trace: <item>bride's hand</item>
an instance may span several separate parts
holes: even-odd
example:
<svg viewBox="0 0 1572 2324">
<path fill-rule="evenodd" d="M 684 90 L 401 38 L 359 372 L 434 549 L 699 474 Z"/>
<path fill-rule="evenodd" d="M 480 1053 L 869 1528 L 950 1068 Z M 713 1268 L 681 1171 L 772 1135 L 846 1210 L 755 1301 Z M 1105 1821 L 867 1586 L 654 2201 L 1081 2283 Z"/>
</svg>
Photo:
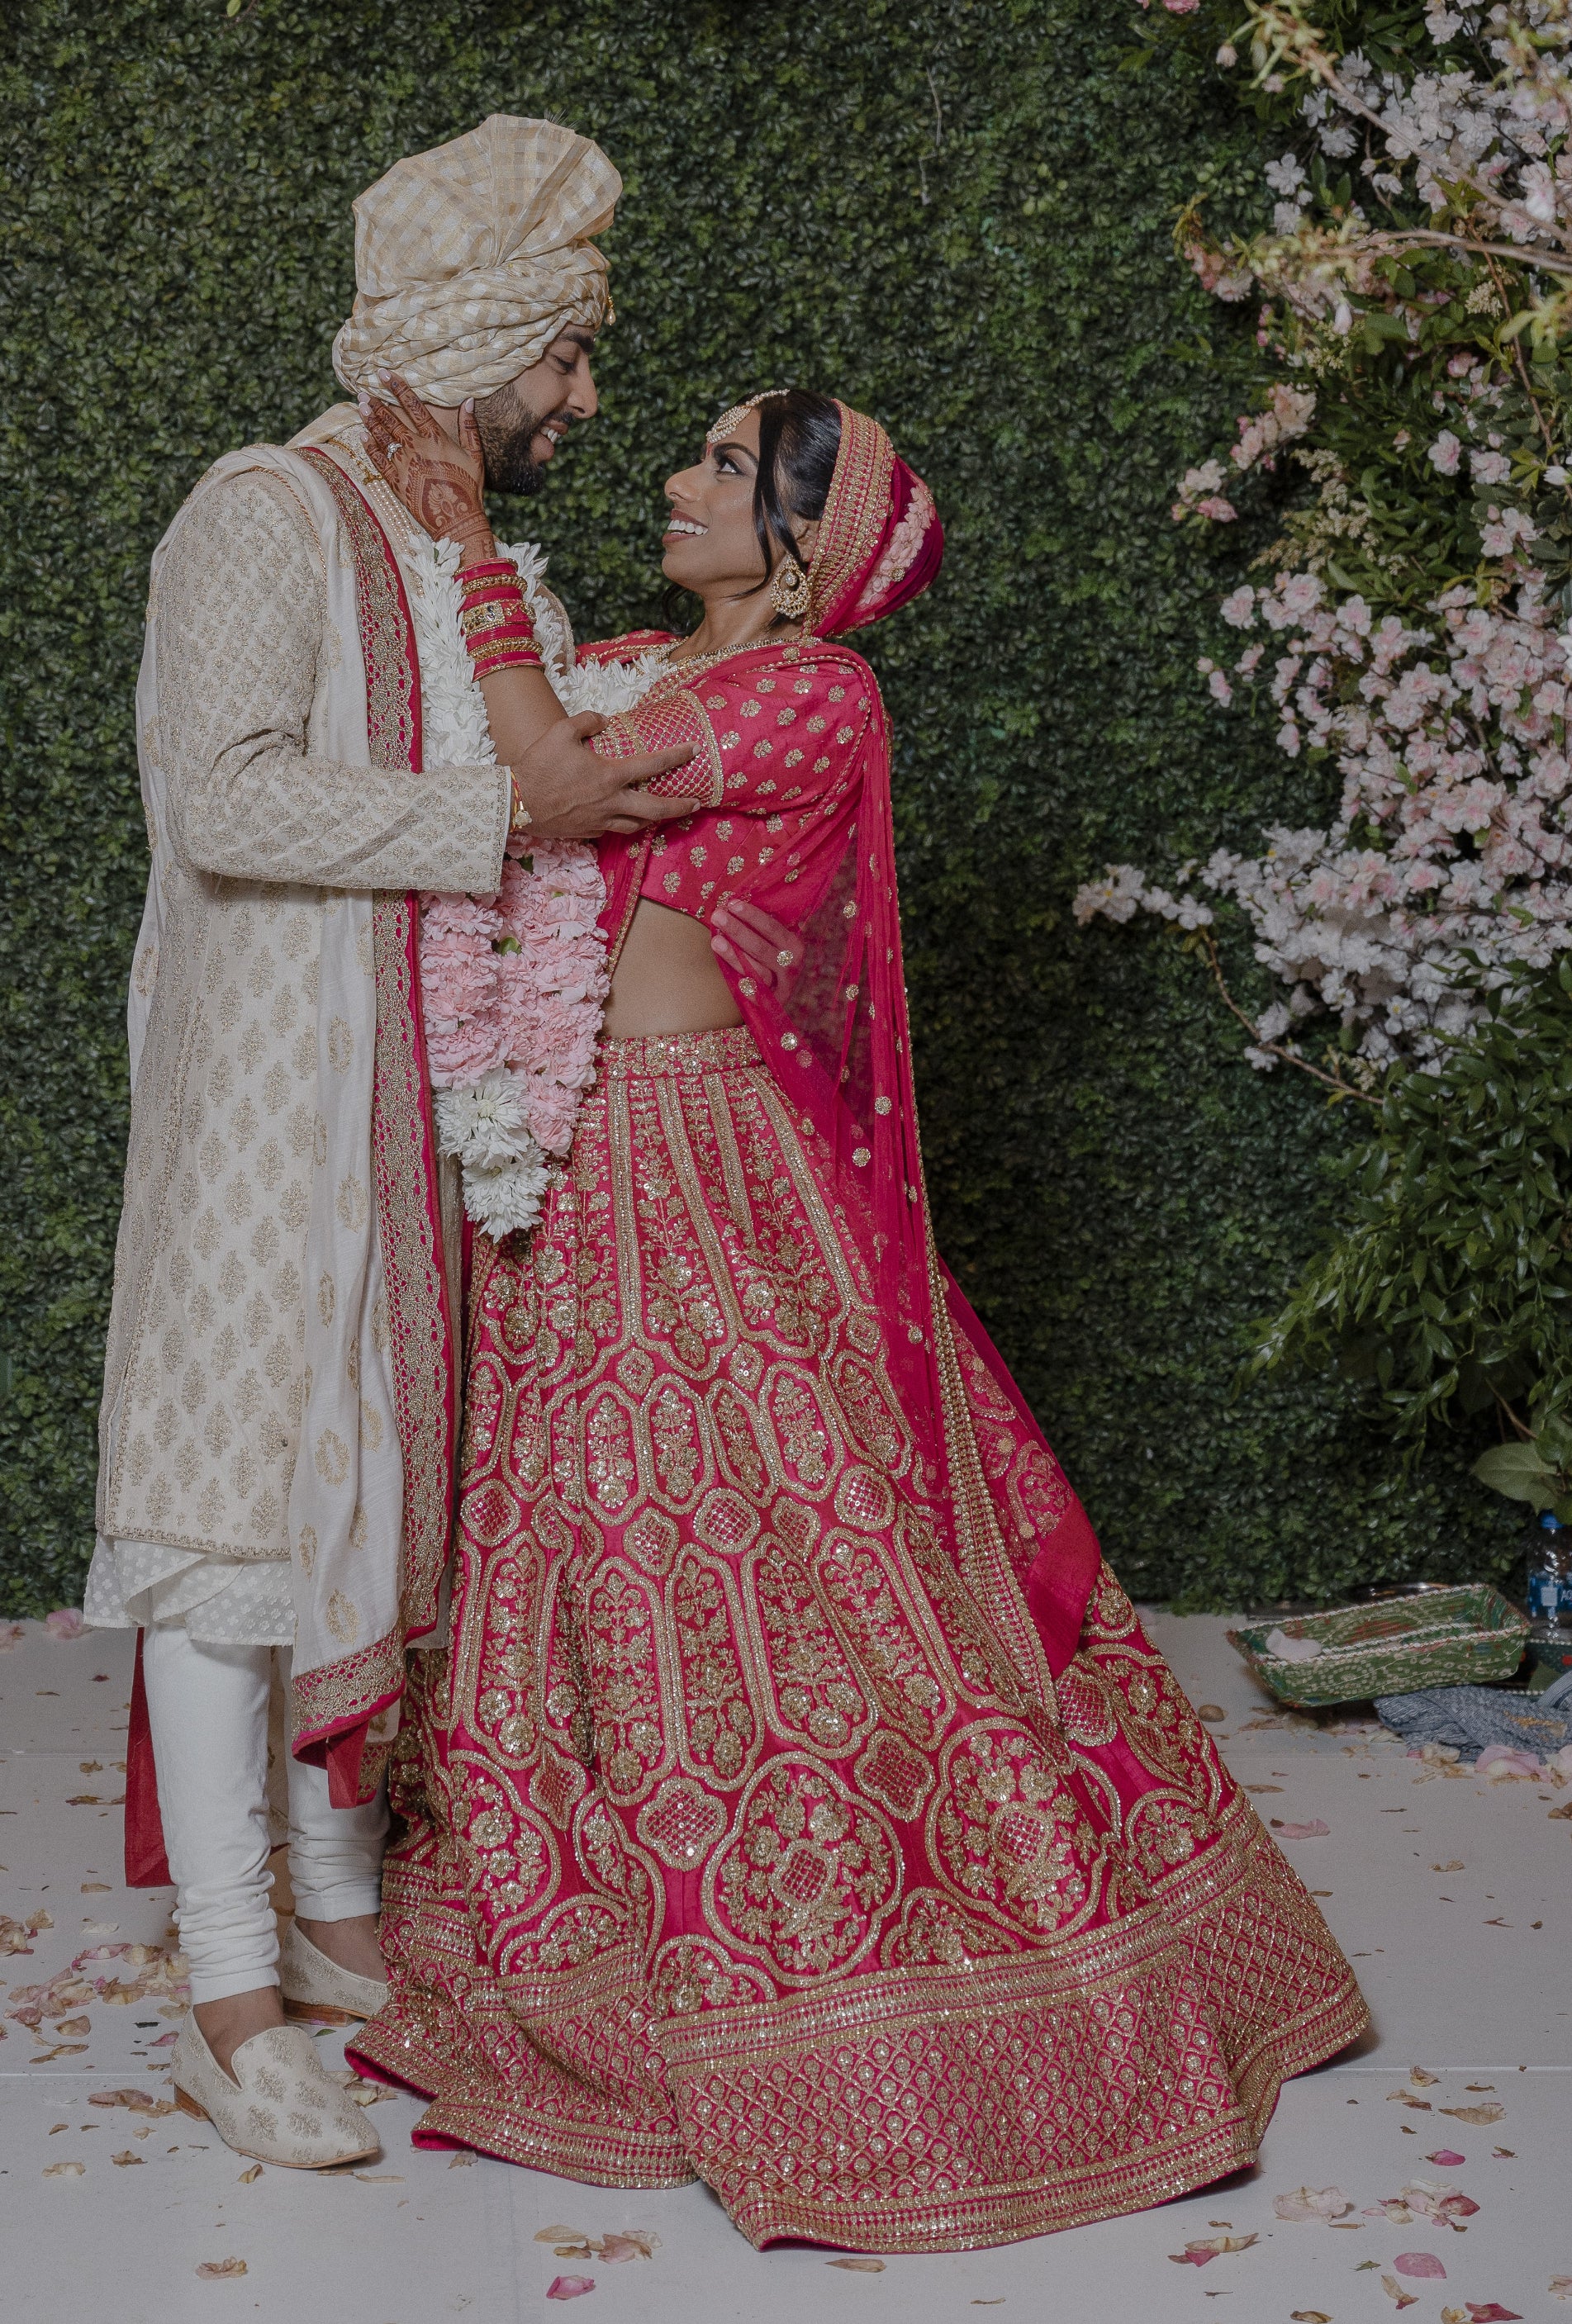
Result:
<svg viewBox="0 0 1572 2324">
<path fill-rule="evenodd" d="M 485 459 L 470 398 L 460 408 L 458 442 L 448 438 L 424 403 L 395 374 L 382 375 L 397 405 L 372 399 L 363 389 L 358 403 L 371 463 L 411 515 L 433 539 L 452 538 L 471 558 L 491 554 L 492 534 L 484 503 Z"/>
<path fill-rule="evenodd" d="M 712 917 L 712 951 L 737 973 L 763 979 L 784 999 L 801 963 L 804 948 L 800 936 L 779 922 L 757 905 L 742 898 L 717 907 Z"/>
</svg>

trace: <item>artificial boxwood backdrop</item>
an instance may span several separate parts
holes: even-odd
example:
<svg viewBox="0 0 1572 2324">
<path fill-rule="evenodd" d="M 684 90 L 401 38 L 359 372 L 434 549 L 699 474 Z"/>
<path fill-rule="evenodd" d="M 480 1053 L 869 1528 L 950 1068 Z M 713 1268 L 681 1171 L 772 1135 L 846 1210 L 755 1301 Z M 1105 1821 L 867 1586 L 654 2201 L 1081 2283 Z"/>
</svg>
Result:
<svg viewBox="0 0 1572 2324">
<path fill-rule="evenodd" d="M 4 921 L 0 921 L 0 1611 L 26 1613 L 75 1596 L 90 1544 L 95 1418 L 126 1117 L 122 997 L 145 873 L 132 715 L 149 552 L 208 462 L 245 440 L 285 438 L 334 396 L 328 346 L 352 295 L 351 198 L 393 161 L 503 110 L 561 117 L 604 143 L 627 182 L 610 250 L 618 318 L 600 363 L 604 410 L 526 514 L 585 636 L 652 617 L 658 595 L 659 484 L 724 403 L 764 383 L 819 385 L 880 415 L 937 493 L 949 539 L 940 585 L 871 646 L 896 724 L 898 835 L 928 1160 L 942 1244 L 1019 1375 L 1133 1591 L 1201 1605 L 1334 1593 L 1359 1581 L 1507 1571 L 1517 1523 L 1447 1446 L 1407 1475 L 1359 1387 L 1335 1375 L 1239 1384 L 1243 1333 L 1280 1299 L 1327 1219 L 1320 1162 L 1355 1130 L 1300 1085 L 1253 1074 L 1196 966 L 1151 929 L 1077 931 L 1068 898 L 1111 857 L 1161 867 L 1275 820 L 1325 820 L 1327 780 L 1209 706 L 1194 671 L 1221 595 L 1268 536 L 1245 524 L 1209 540 L 1170 522 L 1171 479 L 1229 433 L 1248 367 L 1250 319 L 1207 301 L 1171 251 L 1172 214 L 1203 175 L 1222 200 L 1258 201 L 1259 134 L 1198 51 L 1159 41 L 1127 0 L 12 0 L 0 82 L 5 198 L 0 330 Z"/>
</svg>

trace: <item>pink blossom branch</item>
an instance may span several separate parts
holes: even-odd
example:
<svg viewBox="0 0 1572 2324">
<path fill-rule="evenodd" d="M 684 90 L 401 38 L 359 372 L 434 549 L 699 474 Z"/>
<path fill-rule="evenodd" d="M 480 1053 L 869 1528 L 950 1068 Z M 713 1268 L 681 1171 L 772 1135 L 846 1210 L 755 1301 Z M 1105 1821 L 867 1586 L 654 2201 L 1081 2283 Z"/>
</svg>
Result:
<svg viewBox="0 0 1572 2324">
<path fill-rule="evenodd" d="M 1217 944 L 1210 930 L 1203 927 L 1189 933 L 1204 952 L 1224 1004 L 1250 1035 L 1253 1046 L 1306 1074 L 1339 1095 L 1356 1098 L 1379 1111 L 1382 1100 L 1345 1080 L 1341 1074 L 1333 1075 L 1308 1063 L 1300 1054 L 1279 1043 L 1262 1039 L 1251 1017 L 1234 997 L 1225 981 Z"/>
</svg>

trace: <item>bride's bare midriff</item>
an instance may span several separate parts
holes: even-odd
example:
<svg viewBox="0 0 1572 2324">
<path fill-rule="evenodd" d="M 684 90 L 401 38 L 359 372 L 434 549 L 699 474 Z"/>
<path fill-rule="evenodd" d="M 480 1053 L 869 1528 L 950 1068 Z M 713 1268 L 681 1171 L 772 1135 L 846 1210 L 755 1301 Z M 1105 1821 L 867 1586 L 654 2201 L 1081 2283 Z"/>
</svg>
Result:
<svg viewBox="0 0 1572 2324">
<path fill-rule="evenodd" d="M 642 898 L 619 955 L 604 1018 L 604 1033 L 614 1038 L 684 1034 L 735 1026 L 743 1019 L 712 951 L 708 929 L 693 918 Z"/>
</svg>

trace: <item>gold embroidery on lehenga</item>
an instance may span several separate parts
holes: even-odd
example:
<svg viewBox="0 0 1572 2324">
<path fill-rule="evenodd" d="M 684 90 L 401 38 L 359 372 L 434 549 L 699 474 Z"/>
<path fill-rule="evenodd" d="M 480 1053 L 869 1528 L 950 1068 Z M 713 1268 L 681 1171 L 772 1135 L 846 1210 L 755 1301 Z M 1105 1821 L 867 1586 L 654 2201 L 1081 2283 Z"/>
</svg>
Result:
<svg viewBox="0 0 1572 2324">
<path fill-rule="evenodd" d="M 847 1970 L 868 1950 L 900 1895 L 902 1858 L 893 1832 L 879 1812 L 858 1798 L 829 1768 L 805 1757 L 787 1754 L 773 1760 L 754 1778 L 739 1803 L 728 1843 L 713 1855 L 705 1874 L 705 1910 L 713 1928 L 732 1944 L 766 1962 L 776 1978 L 791 1986 Z"/>
<path fill-rule="evenodd" d="M 941 1757 L 941 1791 L 929 1817 L 929 1858 L 965 1905 L 1035 1935 L 1059 1935 L 1081 1924 L 1098 1902 L 1098 1848 L 1080 1804 L 1067 1791 L 1061 1772 L 1046 1763 L 1040 1744 L 1019 1726 L 1000 1720 L 973 1724 L 948 1744 Z"/>
<path fill-rule="evenodd" d="M 735 1785 L 750 1769 L 760 1738 L 761 1720 L 746 1680 L 738 1642 L 743 1625 L 731 1576 L 717 1563 L 691 1552 L 680 1559 L 668 1591 L 682 1695 L 682 1712 L 676 1728 L 680 1756 L 690 1770 L 723 1785 Z"/>
<path fill-rule="evenodd" d="M 663 1784 L 652 1800 L 639 1812 L 635 1826 L 638 1837 L 670 1870 L 691 1871 L 706 1858 L 724 1835 L 728 1820 L 725 1807 L 714 1794 L 689 1778 L 675 1775 Z"/>
<path fill-rule="evenodd" d="M 761 1681 L 773 1697 L 775 1729 L 786 1737 L 838 1757 L 857 1748 L 873 1723 L 873 1713 L 806 1568 L 767 1535 L 760 1547 L 746 1562 L 749 1604 Z"/>
<path fill-rule="evenodd" d="M 738 1033 L 606 1046 L 569 1166 L 532 1239 L 478 1268 L 472 1364 L 493 1365 L 512 1409 L 471 1433 L 463 1532 L 452 1685 L 422 1683 L 418 1735 L 400 1744 L 395 1799 L 412 1829 L 389 1857 L 384 1905 L 394 1997 L 358 2046 L 433 2096 L 427 2129 L 540 2168 L 629 2188 L 705 2179 L 752 2240 L 794 2235 L 883 2253 L 1002 2241 L 1175 2196 L 1250 2160 L 1281 2075 L 1327 2055 L 1364 2021 L 1357 1992 L 1313 1904 L 1238 1795 L 1115 1584 L 1100 1584 L 1055 1706 L 1002 1643 L 1018 1586 L 1013 1505 L 967 1550 L 916 1462 L 873 1314 L 794 1124 Z M 985 1399 L 973 1450 L 973 1489 L 1006 1492 L 1026 1431 L 1003 1463 L 986 1432 L 1007 1423 Z M 584 1304 L 532 1340 L 511 1317 L 572 1295 Z M 546 1841 L 558 1851 L 547 1886 L 530 1885 Z"/>
<path fill-rule="evenodd" d="M 922 1748 L 935 1745 L 954 1711 L 954 1699 L 937 1675 L 945 1666 L 941 1642 L 935 1634 L 930 1610 L 925 1619 L 914 1598 L 900 1589 L 873 1540 L 831 1534 L 815 1569 L 818 1585 L 876 1693 L 883 1715 Z"/>
<path fill-rule="evenodd" d="M 596 1761 L 609 1797 L 621 1802 L 639 1798 L 666 1763 L 668 1754 L 659 1674 L 655 1610 L 644 1582 L 615 1563 L 607 1565 L 584 1592 L 582 1609 L 589 1689 L 597 1709 Z"/>
</svg>

